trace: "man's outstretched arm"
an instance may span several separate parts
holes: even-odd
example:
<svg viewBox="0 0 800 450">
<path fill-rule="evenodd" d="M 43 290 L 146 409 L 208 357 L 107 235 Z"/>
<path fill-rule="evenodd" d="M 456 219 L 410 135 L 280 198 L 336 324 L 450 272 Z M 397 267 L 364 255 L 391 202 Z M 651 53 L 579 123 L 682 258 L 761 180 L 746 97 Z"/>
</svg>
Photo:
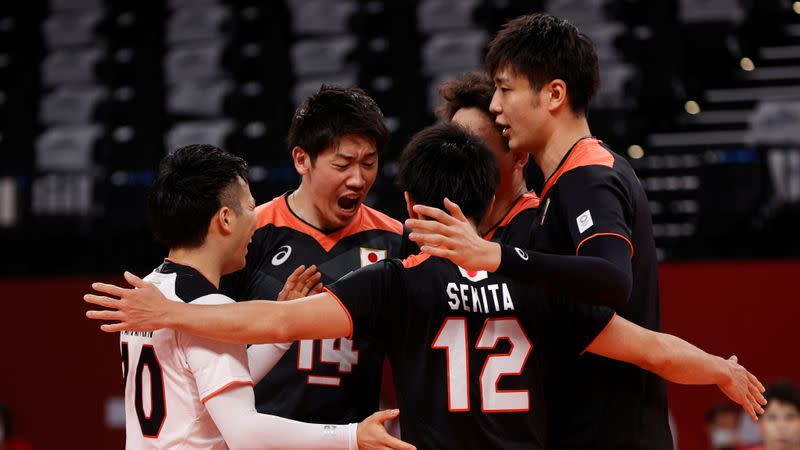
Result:
<svg viewBox="0 0 800 450">
<path fill-rule="evenodd" d="M 763 396 L 764 388 L 757 378 L 738 363 L 736 356 L 726 359 L 709 354 L 693 345 L 675 336 L 645 329 L 615 314 L 609 324 L 586 349 L 586 351 L 613 359 L 631 363 L 656 374 L 669 381 L 681 384 L 715 384 L 732 400 L 741 406 L 754 420 L 758 420 L 756 415 L 764 412 L 762 406 L 767 404 Z"/>
<path fill-rule="evenodd" d="M 288 342 L 300 339 L 316 339 L 346 337 L 352 333 L 352 323 L 347 311 L 334 296 L 326 292 L 295 300 L 282 302 L 266 301 L 252 301 L 221 305 L 196 305 L 168 300 L 154 285 L 126 272 L 124 277 L 134 288 L 128 289 L 109 284 L 93 283 L 92 288 L 106 295 L 86 294 L 84 301 L 110 309 L 89 311 L 85 314 L 92 319 L 116 322 L 102 325 L 101 329 L 106 332 L 131 331 L 147 331 L 162 328 L 169 328 L 194 335 L 225 342 L 245 344 L 256 343 Z"/>
</svg>

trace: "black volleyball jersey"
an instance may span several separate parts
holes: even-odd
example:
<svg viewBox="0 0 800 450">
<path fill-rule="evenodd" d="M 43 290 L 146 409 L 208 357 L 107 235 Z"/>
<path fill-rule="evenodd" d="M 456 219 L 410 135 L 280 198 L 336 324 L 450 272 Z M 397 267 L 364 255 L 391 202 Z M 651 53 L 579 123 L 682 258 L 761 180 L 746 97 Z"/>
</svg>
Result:
<svg viewBox="0 0 800 450">
<path fill-rule="evenodd" d="M 545 449 L 546 419 L 541 379 L 543 370 L 539 352 L 550 343 L 557 341 L 560 349 L 578 356 L 612 319 L 613 313 L 610 309 L 544 298 L 529 286 L 485 271 L 467 271 L 446 260 L 422 254 L 404 260 L 387 260 L 352 273 L 327 288 L 343 305 L 351 318 L 354 339 L 376 339 L 386 346 L 397 390 L 403 439 L 421 449 Z"/>
<path fill-rule="evenodd" d="M 298 266 L 315 264 L 322 275 L 321 283 L 327 285 L 356 269 L 387 258 L 407 256 L 402 249 L 403 228 L 401 223 L 363 204 L 350 224 L 328 234 L 305 222 L 291 211 L 287 203 L 288 193 L 256 208 L 259 224 L 248 249 L 246 269 L 223 279 L 222 290 L 237 301 L 253 299 L 275 299 L 289 276 Z M 307 422 L 344 424 L 361 421 L 378 409 L 384 352 L 380 346 L 366 340 L 326 339 L 295 341 L 278 364 L 255 386 L 257 411 Z"/>
<path fill-rule="evenodd" d="M 529 192 L 520 196 L 506 214 L 482 236 L 485 239 L 504 244 L 526 249 L 530 247 L 532 228 L 537 217 L 537 209 L 540 203 L 539 199 L 534 192 Z"/>
<path fill-rule="evenodd" d="M 623 317 L 650 330 L 660 330 L 660 311 L 656 252 L 652 232 L 651 214 L 645 193 L 636 175 L 626 160 L 608 149 L 600 140 L 585 138 L 578 141 L 564 158 L 555 172 L 546 182 L 541 193 L 541 202 L 532 241 L 534 250 L 552 254 L 576 255 L 587 241 L 603 236 L 622 239 L 630 246 L 633 284 L 628 304 L 616 311 Z M 615 449 L 672 450 L 672 441 L 668 423 L 666 388 L 665 382 L 658 376 L 632 365 L 592 355 L 576 358 L 557 351 L 547 362 L 548 378 L 549 448 L 557 450 Z"/>
</svg>

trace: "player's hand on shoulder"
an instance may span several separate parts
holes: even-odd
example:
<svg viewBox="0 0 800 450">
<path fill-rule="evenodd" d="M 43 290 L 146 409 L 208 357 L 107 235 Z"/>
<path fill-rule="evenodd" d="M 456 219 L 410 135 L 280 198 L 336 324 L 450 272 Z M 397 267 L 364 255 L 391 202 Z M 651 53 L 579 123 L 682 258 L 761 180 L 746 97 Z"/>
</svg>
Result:
<svg viewBox="0 0 800 450">
<path fill-rule="evenodd" d="M 291 300 L 300 298 L 322 292 L 323 285 L 320 282 L 322 274 L 318 270 L 316 266 L 312 265 L 307 268 L 302 264 L 289 276 L 283 288 L 279 293 L 277 297 L 277 301 Z"/>
<path fill-rule="evenodd" d="M 763 394 L 765 389 L 761 382 L 751 373 L 745 368 L 739 364 L 735 354 L 725 361 L 725 371 L 727 372 L 723 382 L 718 383 L 719 388 L 732 400 L 741 406 L 750 416 L 754 421 L 758 420 L 757 415 L 765 413 L 763 407 L 767 402 Z"/>
<path fill-rule="evenodd" d="M 383 450 L 388 449 L 411 450 L 415 450 L 416 447 L 391 436 L 387 431 L 385 427 L 385 422 L 392 419 L 399 417 L 399 410 L 394 409 L 390 410 L 385 410 L 376 412 L 357 425 L 357 441 L 359 450 Z"/>
<path fill-rule="evenodd" d="M 450 214 L 440 209 L 422 205 L 414 205 L 413 210 L 422 217 L 426 217 L 432 220 L 408 219 L 405 223 L 412 231 L 408 238 L 420 246 L 421 251 L 430 255 L 448 259 L 463 268 L 469 270 L 480 270 L 495 271 L 500 263 L 501 253 L 499 245 L 483 239 L 464 215 L 459 206 L 445 198 L 445 206 Z"/>
<path fill-rule="evenodd" d="M 177 303 L 168 300 L 155 285 L 144 281 L 131 273 L 125 272 L 125 279 L 134 288 L 130 289 L 106 283 L 92 283 L 92 289 L 105 295 L 88 294 L 84 295 L 84 300 L 88 303 L 100 306 L 109 309 L 87 311 L 86 316 L 91 319 L 116 322 L 114 323 L 101 325 L 101 329 L 107 332 L 130 331 L 152 331 L 166 326 L 166 319 L 170 306 Z"/>
</svg>

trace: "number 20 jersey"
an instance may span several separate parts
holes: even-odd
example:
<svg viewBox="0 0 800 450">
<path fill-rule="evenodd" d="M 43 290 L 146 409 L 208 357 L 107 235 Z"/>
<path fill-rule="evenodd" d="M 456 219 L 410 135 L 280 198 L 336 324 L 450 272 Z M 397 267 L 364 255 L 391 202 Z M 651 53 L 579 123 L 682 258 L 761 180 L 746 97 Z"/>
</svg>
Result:
<svg viewBox="0 0 800 450">
<path fill-rule="evenodd" d="M 383 261 L 355 272 L 329 286 L 328 291 L 337 297 L 350 315 L 355 339 L 366 337 L 376 338 L 385 343 L 397 390 L 403 440 L 425 449 L 546 449 L 546 422 L 541 351 L 555 345 L 559 350 L 580 354 L 614 317 L 611 310 L 543 296 L 527 285 L 484 271 L 467 271 L 446 260 L 421 254 L 404 260 Z"/>
<path fill-rule="evenodd" d="M 286 193 L 257 208 L 259 224 L 249 247 L 245 269 L 224 279 L 221 290 L 238 301 L 253 299 L 275 299 L 289 276 L 298 266 L 315 264 L 322 275 L 321 283 L 327 285 L 356 269 L 386 258 L 406 256 L 401 248 L 403 228 L 399 222 L 365 205 L 361 206 L 352 221 L 343 228 L 326 233 L 305 222 L 290 209 Z M 326 339 L 296 341 L 280 361 L 255 388 L 257 411 L 306 422 L 343 424 L 361 421 L 378 409 L 384 350 L 371 340 Z"/>
<path fill-rule="evenodd" d="M 207 400 L 231 387 L 239 385 L 252 385 L 245 347 L 201 338 L 167 329 L 162 329 L 150 332 L 121 332 L 120 342 L 125 383 L 126 449 L 228 449 L 221 434 L 204 405 Z M 144 280 L 154 284 L 170 300 L 198 304 L 220 304 L 233 303 L 232 299 L 219 294 L 215 286 L 195 269 L 167 260 Z"/>
</svg>

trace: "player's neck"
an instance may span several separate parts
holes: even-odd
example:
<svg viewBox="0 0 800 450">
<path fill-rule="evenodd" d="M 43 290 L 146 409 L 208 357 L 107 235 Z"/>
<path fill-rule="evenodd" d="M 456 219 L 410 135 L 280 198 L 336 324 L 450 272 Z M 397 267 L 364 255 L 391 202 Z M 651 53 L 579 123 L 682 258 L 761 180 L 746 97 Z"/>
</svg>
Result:
<svg viewBox="0 0 800 450">
<path fill-rule="evenodd" d="M 312 196 L 310 191 L 304 188 L 302 182 L 299 187 L 288 196 L 287 200 L 289 207 L 293 213 L 307 223 L 321 230 L 328 228 L 326 223 L 324 223 L 318 211 L 313 202 Z"/>
<path fill-rule="evenodd" d="M 200 247 L 191 249 L 170 249 L 168 258 L 175 263 L 191 267 L 199 272 L 218 289 L 222 271 L 219 263 L 221 256 L 207 250 L 204 245 Z"/>
<path fill-rule="evenodd" d="M 563 121 L 559 121 L 559 126 L 556 127 L 545 145 L 543 150 L 533 155 L 537 165 L 540 167 L 546 181 L 553 174 L 565 156 L 576 142 L 582 138 L 592 136 L 585 116 L 575 117 L 571 111 L 564 111 L 567 115 Z"/>
<path fill-rule="evenodd" d="M 489 229 L 498 223 L 512 207 L 517 199 L 528 191 L 526 184 L 520 173 L 515 173 L 515 181 L 511 187 L 498 189 L 495 195 L 495 199 L 491 212 L 486 215 L 478 228 L 478 232 L 482 235 L 489 231 Z"/>
</svg>

